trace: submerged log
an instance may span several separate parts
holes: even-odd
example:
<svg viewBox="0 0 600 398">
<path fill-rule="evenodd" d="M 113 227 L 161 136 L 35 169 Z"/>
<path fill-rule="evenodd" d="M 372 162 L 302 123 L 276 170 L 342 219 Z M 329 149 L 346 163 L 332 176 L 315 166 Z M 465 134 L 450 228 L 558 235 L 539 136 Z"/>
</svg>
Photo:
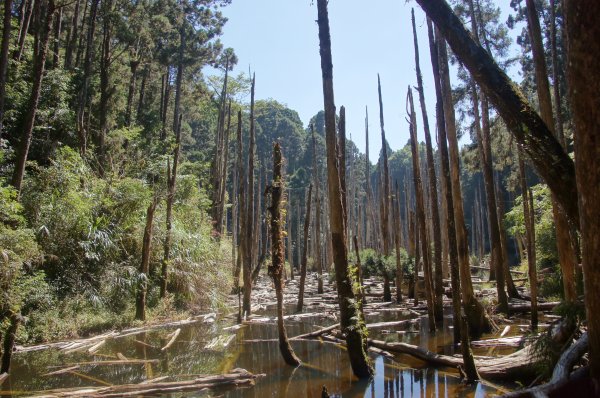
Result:
<svg viewBox="0 0 600 398">
<path fill-rule="evenodd" d="M 167 382 L 161 382 L 130 384 L 101 387 L 90 387 L 50 390 L 38 392 L 31 395 L 38 398 L 45 397 L 74 397 L 78 396 L 95 397 L 116 397 L 179 393 L 188 391 L 197 391 L 208 388 L 225 387 L 246 387 L 253 386 L 257 378 L 266 376 L 263 374 L 253 374 L 243 369 L 235 369 L 227 374 L 198 377 L 192 380 Z"/>
</svg>

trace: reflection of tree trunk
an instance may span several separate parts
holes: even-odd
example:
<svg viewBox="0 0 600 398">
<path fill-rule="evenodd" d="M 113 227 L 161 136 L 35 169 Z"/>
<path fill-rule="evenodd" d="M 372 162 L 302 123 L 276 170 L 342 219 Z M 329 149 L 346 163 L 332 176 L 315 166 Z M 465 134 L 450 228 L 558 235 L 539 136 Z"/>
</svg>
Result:
<svg viewBox="0 0 600 398">
<path fill-rule="evenodd" d="M 440 69 L 440 79 L 447 138 L 449 146 L 449 157 L 451 184 L 451 190 L 453 199 L 455 228 L 460 276 L 461 293 L 471 335 L 476 336 L 491 330 L 492 326 L 483 306 L 475 297 L 471 278 L 466 230 L 460 181 L 460 162 L 459 158 L 455 116 L 454 112 L 449 74 L 446 44 L 439 34 L 436 33 L 438 49 L 438 58 Z"/>
<path fill-rule="evenodd" d="M 135 319 L 145 321 L 146 317 L 146 298 L 148 285 L 149 271 L 149 265 L 151 252 L 152 234 L 154 215 L 158 201 L 156 195 L 147 210 L 142 249 L 142 257 L 139 272 L 140 272 L 136 299 L 136 310 Z"/>
<path fill-rule="evenodd" d="M 306 205 L 306 212 L 304 224 L 303 245 L 301 263 L 300 275 L 299 292 L 297 305 L 296 312 L 302 312 L 303 306 L 303 302 L 307 269 L 307 261 L 308 241 L 310 221 L 311 208 L 312 188 L 312 183 L 309 188 Z"/>
<path fill-rule="evenodd" d="M 426 106 L 421 72 L 419 58 L 419 53 L 415 19 L 413 8 L 412 13 L 412 21 L 414 41 L 415 59 L 417 82 L 417 88 L 424 126 L 424 131 L 426 146 L 426 153 L 429 184 L 429 200 L 431 212 L 432 223 L 433 249 L 433 266 L 435 270 L 434 284 L 435 316 L 437 321 L 443 321 L 443 287 L 441 238 L 440 223 L 438 204 L 437 181 L 433 153 L 431 135 Z"/>
<path fill-rule="evenodd" d="M 268 273 L 272 277 L 275 287 L 277 302 L 277 319 L 279 343 L 280 351 L 285 362 L 292 366 L 298 366 L 300 361 L 294 352 L 288 340 L 283 317 L 283 270 L 285 263 L 285 252 L 283 238 L 283 230 L 282 225 L 284 221 L 281 212 L 284 184 L 282 168 L 283 166 L 283 159 L 279 143 L 275 143 L 273 149 L 273 184 L 268 188 L 271 198 L 271 203 L 268 209 L 271 216 L 270 225 L 272 240 L 271 250 L 272 264 L 269 268 Z M 306 208 L 310 209 L 310 205 Z"/>
<path fill-rule="evenodd" d="M 429 243 L 427 235 L 423 190 L 421 178 L 417 134 L 416 118 L 413 101 L 412 91 L 409 87 L 408 96 L 410 111 L 410 121 L 411 143 L 414 183 L 415 187 L 418 231 L 420 236 L 421 246 L 421 250 L 423 261 L 423 269 L 425 290 L 427 301 L 428 318 L 430 332 L 436 330 L 433 288 L 431 278 L 431 269 Z M 418 281 L 418 274 L 416 278 Z"/>
<path fill-rule="evenodd" d="M 327 0 L 317 0 L 320 49 L 324 99 L 329 197 L 329 209 L 331 236 L 340 311 L 340 320 L 342 332 L 346 335 L 346 339 L 351 366 L 355 375 L 362 378 L 370 378 L 373 374 L 373 369 L 366 354 L 366 331 L 362 314 L 359 307 L 355 305 L 356 297 L 353 288 L 354 281 L 348 270 L 348 265 L 342 200 L 339 171 L 336 158 L 335 105 L 334 101 L 331 44 L 327 6 Z"/>
</svg>

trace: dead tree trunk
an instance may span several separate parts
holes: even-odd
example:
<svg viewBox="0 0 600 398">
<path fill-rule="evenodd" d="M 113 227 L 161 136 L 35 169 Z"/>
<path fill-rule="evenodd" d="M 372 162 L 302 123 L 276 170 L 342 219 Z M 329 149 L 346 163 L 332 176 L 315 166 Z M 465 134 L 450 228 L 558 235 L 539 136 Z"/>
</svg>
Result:
<svg viewBox="0 0 600 398">
<path fill-rule="evenodd" d="M 172 210 L 175 196 L 176 188 L 177 171 L 181 144 L 181 133 L 182 115 L 180 115 L 176 132 L 176 140 L 173 158 L 173 166 L 172 171 L 167 168 L 167 187 L 166 210 L 166 230 L 164 244 L 164 255 L 161 267 L 160 294 L 160 298 L 164 298 L 167 292 L 168 276 L 168 268 L 170 264 L 171 256 L 172 221 Z"/>
<path fill-rule="evenodd" d="M 380 78 L 378 74 L 378 91 L 380 114 L 380 122 L 382 146 L 383 174 L 383 188 L 381 205 L 381 229 L 383 245 L 383 253 L 386 257 L 391 254 L 389 226 L 389 201 L 390 197 L 389 174 L 389 170 L 387 148 L 387 144 L 384 127 L 383 107 Z M 386 269 L 382 267 L 384 282 L 384 289 L 383 302 L 390 302 L 392 298 L 391 299 L 390 279 Z"/>
<path fill-rule="evenodd" d="M 245 177 L 245 173 L 243 165 L 243 152 L 242 129 L 242 114 L 240 109 L 237 116 L 238 117 L 237 134 L 237 158 L 236 162 L 238 181 L 237 203 L 236 204 L 238 220 L 238 226 L 239 230 L 237 244 L 237 253 L 236 264 L 234 272 L 234 287 L 239 293 L 240 287 L 239 280 L 242 266 L 243 250 L 245 243 L 245 236 L 243 235 L 246 231 L 245 224 L 245 211 L 246 207 L 245 200 L 245 194 L 247 181 Z"/>
<path fill-rule="evenodd" d="M 77 39 L 79 35 L 78 31 L 79 17 L 79 12 L 81 4 L 81 0 L 76 1 L 71 21 L 71 25 L 68 34 L 66 42 L 65 54 L 64 69 L 70 70 L 72 66 L 73 60 L 73 55 L 76 48 L 77 43 Z"/>
<path fill-rule="evenodd" d="M 417 0 L 445 37 L 457 57 L 465 66 L 490 100 L 506 123 L 510 131 L 531 159 L 537 171 L 557 197 L 558 201 L 573 224 L 579 225 L 577 193 L 574 164 L 539 116 L 531 107 L 517 87 L 499 67 L 482 47 L 476 44 L 459 19 L 444 0 Z M 555 166 L 548 168 L 548 163 Z"/>
<path fill-rule="evenodd" d="M 559 142 L 563 141 L 561 135 L 556 133 L 546 64 L 543 46 L 540 24 L 534 1 L 530 0 L 526 0 L 527 7 L 527 15 L 535 72 L 538 102 L 541 116 L 550 131 L 554 132 L 556 137 Z M 576 300 L 575 275 L 575 269 L 577 265 L 577 258 L 567 218 L 558 205 L 556 195 L 552 194 L 553 215 L 555 220 L 556 240 L 557 248 L 563 277 L 563 281 L 565 300 L 572 303 Z"/>
<path fill-rule="evenodd" d="M 438 60 L 440 68 L 440 79 L 447 139 L 448 140 L 451 183 L 451 190 L 453 199 L 455 228 L 459 266 L 460 267 L 461 289 L 463 304 L 468 321 L 470 336 L 477 336 L 492 330 L 492 324 L 483 306 L 475 297 L 471 279 L 467 238 L 460 181 L 460 165 L 456 124 L 451 91 L 446 44 L 440 35 L 436 33 L 438 49 Z"/>
<path fill-rule="evenodd" d="M 357 299 L 353 289 L 354 281 L 348 270 L 347 249 L 345 245 L 345 231 L 339 169 L 338 168 L 336 151 L 335 110 L 330 33 L 327 6 L 327 0 L 317 0 L 320 51 L 323 86 L 325 117 L 329 197 L 330 222 L 331 236 L 340 311 L 340 321 L 342 332 L 345 334 L 349 357 L 353 372 L 358 378 L 368 378 L 372 376 L 374 371 L 366 354 L 367 350 L 366 331 L 361 310 L 356 304 Z"/>
<path fill-rule="evenodd" d="M 253 258 L 253 252 L 254 222 L 254 199 L 255 195 L 254 188 L 254 170 L 255 136 L 254 105 L 255 78 L 253 75 L 251 89 L 250 131 L 249 144 L 248 148 L 249 152 L 248 161 L 248 173 L 246 197 L 247 198 L 246 205 L 245 216 L 246 220 L 245 225 L 245 234 L 244 238 L 246 242 L 242 251 L 244 256 L 243 267 L 244 295 L 243 293 L 243 310 L 246 316 L 249 316 L 251 312 L 251 296 L 252 282 L 251 278 Z"/>
<path fill-rule="evenodd" d="M 40 27 L 40 31 L 36 33 L 39 37 L 40 50 L 34 60 L 33 82 L 27 111 L 23 125 L 22 135 L 16 155 L 15 166 L 14 172 L 12 178 L 12 184 L 20 195 L 29 149 L 31 143 L 37 110 L 41 93 L 50 32 L 52 25 L 53 16 L 55 9 L 55 5 L 54 0 L 48 0 L 46 4 L 46 13 Z"/>
<path fill-rule="evenodd" d="M 433 250 L 433 267 L 435 270 L 434 285 L 435 315 L 438 322 L 443 321 L 443 291 L 442 258 L 440 222 L 438 203 L 437 182 L 430 129 L 425 101 L 421 70 L 420 67 L 418 42 L 414 13 L 414 9 L 411 10 L 414 42 L 415 60 L 417 83 L 417 91 L 419 95 L 419 99 L 424 127 L 424 131 L 426 146 L 426 155 L 428 171 L 429 185 L 429 201 L 430 205 L 432 222 Z"/>
<path fill-rule="evenodd" d="M 308 243 L 310 220 L 311 209 L 312 191 L 312 184 L 310 184 L 307 198 L 306 207 L 306 212 L 304 224 L 303 242 L 302 256 L 301 261 L 300 276 L 299 291 L 296 312 L 302 312 L 307 268 L 307 261 Z"/>
<path fill-rule="evenodd" d="M 429 243 L 427 236 L 423 190 L 421 178 L 418 148 L 416 118 L 411 88 L 409 86 L 408 95 L 408 99 L 410 110 L 410 125 L 413 173 L 416 198 L 417 220 L 419 233 L 421 242 L 421 249 L 423 261 L 424 279 L 425 290 L 427 301 L 429 328 L 432 332 L 436 330 L 436 323 L 433 288 L 431 278 L 431 269 Z M 415 278 L 418 282 L 418 273 Z"/>
<path fill-rule="evenodd" d="M 149 265 L 150 261 L 154 214 L 158 203 L 158 199 L 155 195 L 147 210 L 146 217 L 146 222 L 143 239 L 142 250 L 142 257 L 139 272 L 140 272 L 137 290 L 136 303 L 136 310 L 135 319 L 137 320 L 146 321 L 146 298 L 148 286 L 149 270 Z"/>
<path fill-rule="evenodd" d="M 400 231 L 399 202 L 399 189 L 396 181 L 395 194 L 396 192 L 395 198 L 392 202 L 392 208 L 394 231 L 395 229 L 394 239 L 396 259 L 396 299 L 398 303 L 402 303 L 402 294 L 403 272 L 401 260 L 400 243 Z"/>
<path fill-rule="evenodd" d="M 316 254 L 315 259 L 318 276 L 318 294 L 323 294 L 323 266 L 321 250 L 321 210 L 320 205 L 319 178 L 317 164 L 317 160 L 316 141 L 315 136 L 314 127 L 311 123 L 312 146 L 313 158 L 313 176 L 315 188 L 315 230 L 314 239 L 316 250 Z"/>
<path fill-rule="evenodd" d="M 457 321 L 461 318 L 461 295 L 458 257 L 453 198 L 446 130 L 446 124 L 440 76 L 440 67 L 438 57 L 438 44 L 435 40 L 443 40 L 438 37 L 434 37 L 433 27 L 430 19 L 427 18 L 428 33 L 430 52 L 436 96 L 436 113 L 437 131 L 438 151 L 440 155 L 440 163 L 443 200 L 447 205 L 443 207 L 448 241 L 448 248 L 452 296 L 453 320 L 454 326 L 453 330 L 454 344 L 458 344 L 461 339 L 461 322 Z"/>
<path fill-rule="evenodd" d="M 285 252 L 283 238 L 284 231 L 283 226 L 284 221 L 281 210 L 284 193 L 283 158 L 279 143 L 275 143 L 273 147 L 273 182 L 271 186 L 267 188 L 271 198 L 271 203 L 268 209 L 271 217 L 270 221 L 272 241 L 271 250 L 272 264 L 268 268 L 268 272 L 272 279 L 275 287 L 277 302 L 277 318 L 279 345 L 280 351 L 284 360 L 288 365 L 295 366 L 300 365 L 300 361 L 294 352 L 288 340 L 283 317 L 283 270 L 285 263 Z"/>
</svg>

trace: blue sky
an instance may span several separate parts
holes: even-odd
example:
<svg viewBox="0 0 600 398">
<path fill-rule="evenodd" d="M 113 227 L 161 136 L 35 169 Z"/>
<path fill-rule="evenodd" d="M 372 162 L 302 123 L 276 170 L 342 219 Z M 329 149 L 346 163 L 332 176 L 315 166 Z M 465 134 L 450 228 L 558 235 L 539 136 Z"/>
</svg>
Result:
<svg viewBox="0 0 600 398">
<path fill-rule="evenodd" d="M 419 40 L 421 64 L 430 123 L 433 133 L 435 120 L 435 96 L 431 72 L 425 15 L 414 1 L 382 0 L 367 1 L 352 0 L 329 0 L 329 13 L 332 41 L 334 86 L 336 107 L 346 106 L 347 133 L 364 153 L 365 145 L 364 122 L 366 105 L 369 111 L 370 153 L 372 161 L 376 159 L 381 146 L 377 89 L 377 73 L 381 75 L 386 137 L 392 149 L 396 150 L 407 142 L 409 135 L 406 120 L 406 93 L 409 85 L 416 86 L 412 29 L 410 13 L 414 6 Z M 311 0 L 233 0 L 231 5 L 221 9 L 228 19 L 221 42 L 227 47 L 233 47 L 239 59 L 235 72 L 246 72 L 250 69 L 256 73 L 256 99 L 272 98 L 297 111 L 305 125 L 323 107 L 316 6 Z M 418 108 L 419 140 L 423 140 L 420 112 Z M 508 0 L 502 2 L 503 11 L 508 12 Z"/>
</svg>

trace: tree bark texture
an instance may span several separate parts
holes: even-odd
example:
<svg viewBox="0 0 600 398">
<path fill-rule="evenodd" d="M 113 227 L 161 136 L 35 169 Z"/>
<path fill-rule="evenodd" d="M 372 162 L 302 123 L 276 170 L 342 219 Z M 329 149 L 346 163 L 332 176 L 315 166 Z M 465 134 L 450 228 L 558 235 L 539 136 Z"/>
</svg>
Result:
<svg viewBox="0 0 600 398">
<path fill-rule="evenodd" d="M 357 303 L 357 298 L 353 289 L 354 281 L 349 272 L 348 267 L 342 199 L 339 173 L 336 154 L 335 107 L 333 85 L 333 68 L 331 52 L 331 43 L 327 5 L 327 0 L 317 0 L 318 20 L 321 66 L 323 85 L 326 135 L 328 183 L 331 237 L 340 313 L 341 332 L 345 334 L 351 366 L 355 375 L 360 378 L 368 378 L 372 376 L 374 371 L 367 354 L 366 330 L 362 313 Z"/>
<path fill-rule="evenodd" d="M 300 365 L 300 361 L 294 352 L 289 342 L 284 323 L 283 312 L 283 271 L 285 264 L 285 251 L 283 239 L 284 230 L 283 227 L 284 220 L 282 216 L 282 203 L 284 194 L 283 157 L 279 143 L 275 143 L 273 147 L 273 181 L 268 190 L 271 200 L 270 206 L 268 209 L 270 213 L 270 226 L 272 239 L 271 252 L 272 263 L 268 268 L 268 272 L 272 279 L 275 287 L 277 303 L 277 319 L 279 346 L 283 359 L 288 365 L 295 366 Z"/>
<path fill-rule="evenodd" d="M 584 279 L 585 305 L 587 316 L 590 352 L 591 377 L 594 384 L 596 395 L 600 394 L 600 310 L 600 135 L 600 77 L 598 73 L 600 69 L 600 25 L 598 21 L 600 17 L 600 3 L 594 0 L 567 0 L 563 3 L 566 20 L 567 44 L 567 75 L 569 83 L 569 92 L 575 128 L 575 153 L 580 212 L 581 251 Z"/>
</svg>

